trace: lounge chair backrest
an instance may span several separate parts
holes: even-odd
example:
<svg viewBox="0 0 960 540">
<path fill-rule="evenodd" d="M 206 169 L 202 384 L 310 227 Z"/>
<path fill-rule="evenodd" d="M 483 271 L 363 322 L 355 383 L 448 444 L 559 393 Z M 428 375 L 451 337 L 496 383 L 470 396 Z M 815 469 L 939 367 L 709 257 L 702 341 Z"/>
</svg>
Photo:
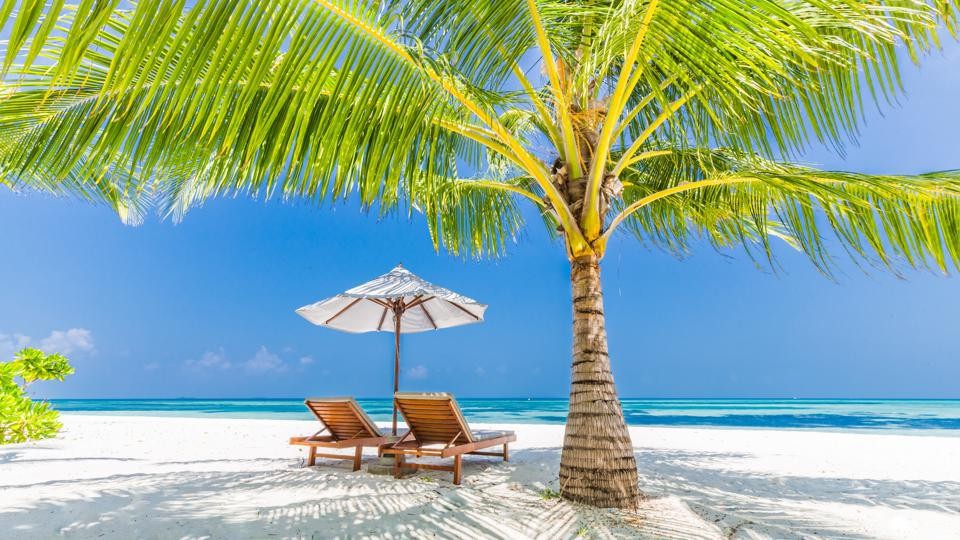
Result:
<svg viewBox="0 0 960 540">
<path fill-rule="evenodd" d="M 395 402 L 399 410 L 416 440 L 422 444 L 462 444 L 474 441 L 471 431 L 457 403 L 451 394 L 443 393 L 427 393 L 399 392 L 395 395 Z"/>
<path fill-rule="evenodd" d="M 307 407 L 335 438 L 342 440 L 382 436 L 380 430 L 376 425 L 366 414 L 352 397 L 335 397 L 333 398 L 307 398 L 304 403 Z"/>
</svg>

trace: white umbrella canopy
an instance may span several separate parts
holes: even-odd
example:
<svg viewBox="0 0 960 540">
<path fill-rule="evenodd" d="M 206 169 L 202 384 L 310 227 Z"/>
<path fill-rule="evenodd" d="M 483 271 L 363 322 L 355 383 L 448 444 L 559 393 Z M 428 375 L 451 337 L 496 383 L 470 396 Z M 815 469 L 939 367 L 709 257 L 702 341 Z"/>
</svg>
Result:
<svg viewBox="0 0 960 540">
<path fill-rule="evenodd" d="M 399 265 L 389 272 L 338 295 L 297 309 L 295 312 L 313 324 L 351 333 L 363 333 L 381 331 L 395 333 L 394 392 L 399 390 L 400 333 L 414 333 L 482 322 L 487 306 L 472 299 L 425 281 Z M 394 404 L 392 428 L 393 434 L 397 435 L 397 412 Z"/>
<path fill-rule="evenodd" d="M 414 333 L 481 322 L 488 306 L 423 280 L 399 265 L 389 272 L 338 295 L 297 309 L 297 313 L 314 324 L 352 333 L 362 333 L 379 331 L 396 332 L 396 309 L 400 311 L 400 333 Z"/>
</svg>

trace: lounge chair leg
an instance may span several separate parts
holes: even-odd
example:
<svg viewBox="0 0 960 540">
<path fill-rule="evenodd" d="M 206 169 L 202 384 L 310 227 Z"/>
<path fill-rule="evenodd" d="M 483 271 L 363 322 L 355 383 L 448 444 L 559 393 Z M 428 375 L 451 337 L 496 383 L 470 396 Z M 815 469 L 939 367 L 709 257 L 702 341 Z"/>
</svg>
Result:
<svg viewBox="0 0 960 540">
<path fill-rule="evenodd" d="M 310 446 L 308 454 L 307 466 L 315 466 L 316 454 L 317 451 L 315 446 Z"/>
<path fill-rule="evenodd" d="M 461 481 L 461 475 L 462 455 L 456 455 L 454 458 L 454 468 L 453 475 L 454 473 L 453 484 L 456 485 L 460 485 Z"/>
<path fill-rule="evenodd" d="M 504 463 L 509 461 L 509 456 L 508 443 L 504 443 L 503 448 L 503 459 Z"/>
<path fill-rule="evenodd" d="M 355 455 L 353 461 L 353 471 L 358 471 L 361 467 L 362 452 L 363 446 L 357 446 L 355 451 Z"/>
<path fill-rule="evenodd" d="M 394 477 L 397 479 L 401 478 L 402 474 L 402 467 L 401 469 L 403 458 L 403 454 L 394 454 L 394 463 L 393 467 Z"/>
</svg>

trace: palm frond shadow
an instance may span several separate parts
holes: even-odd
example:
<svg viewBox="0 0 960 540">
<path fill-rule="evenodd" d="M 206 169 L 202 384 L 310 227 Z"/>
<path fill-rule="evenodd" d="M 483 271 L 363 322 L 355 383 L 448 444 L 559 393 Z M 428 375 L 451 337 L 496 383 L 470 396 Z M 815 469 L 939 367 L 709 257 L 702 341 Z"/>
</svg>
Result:
<svg viewBox="0 0 960 540">
<path fill-rule="evenodd" d="M 927 510 L 952 514 L 960 513 L 960 482 L 946 481 L 814 477 L 767 474 L 739 469 L 732 463 L 753 457 L 748 453 L 711 453 L 653 449 L 640 449 L 635 453 L 641 475 L 641 488 L 651 495 L 678 495 L 700 516 L 721 526 L 728 535 L 736 528 L 743 526 L 774 531 L 773 536 L 790 533 L 787 537 L 824 536 L 834 538 L 869 538 L 848 523 L 824 520 L 825 513 L 812 511 L 811 506 L 846 505 L 869 507 L 883 506 L 896 509 Z"/>
<path fill-rule="evenodd" d="M 41 490 L 46 496 L 32 504 L 10 504 L 0 511 L 0 529 L 38 537 L 58 536 L 124 538 L 138 535 L 137 522 L 148 520 L 168 536 L 259 537 L 271 535 L 300 538 L 359 537 L 372 536 L 466 538 L 573 538 L 596 510 L 554 501 L 543 501 L 532 487 L 506 481 L 515 468 L 510 464 L 494 465 L 494 460 L 477 459 L 466 465 L 464 486 L 450 485 L 448 475 L 428 473 L 400 480 L 345 470 L 341 463 L 321 460 L 319 467 L 300 468 L 295 460 L 254 460 L 254 465 L 272 470 L 236 471 L 193 471 L 177 470 L 70 480 L 57 480 L 4 487 L 12 491 L 22 489 Z M 598 522 L 591 522 L 597 538 L 628 537 Z M 230 465 L 231 459 L 205 461 L 212 469 Z M 177 462 L 160 462 L 163 467 L 182 467 Z M 50 520 L 52 513 L 67 519 Z"/>
<path fill-rule="evenodd" d="M 809 511 L 807 504 L 836 504 L 960 513 L 960 482 L 906 481 L 768 475 L 735 469 L 730 463 L 751 458 L 749 453 L 710 453 L 641 448 L 636 451 L 642 488 L 648 495 L 637 514 L 596 509 L 540 497 L 545 487 L 557 491 L 558 448 L 528 448 L 516 450 L 509 464 L 482 458 L 466 460 L 464 486 L 454 487 L 445 473 L 425 472 L 401 480 L 349 471 L 339 462 L 321 460 L 319 467 L 301 468 L 295 459 L 242 459 L 243 466 L 259 470 L 177 470 L 194 462 L 158 462 L 174 470 L 3 486 L 12 493 L 21 489 L 41 490 L 45 495 L 32 504 L 8 504 L 0 513 L 0 529 L 34 536 L 127 537 L 138 534 L 137 523 L 148 520 L 170 537 L 203 534 L 225 537 L 276 535 L 295 538 L 375 536 L 463 538 L 571 538 L 586 530 L 591 538 L 661 538 L 688 540 L 758 533 L 780 538 L 819 536 L 856 539 L 867 537 L 846 524 Z M 203 461 L 204 465 L 221 469 L 241 461 L 228 459 Z M 0 461 L 17 461 L 15 452 L 0 453 Z M 52 513 L 67 519 L 50 520 Z"/>
</svg>

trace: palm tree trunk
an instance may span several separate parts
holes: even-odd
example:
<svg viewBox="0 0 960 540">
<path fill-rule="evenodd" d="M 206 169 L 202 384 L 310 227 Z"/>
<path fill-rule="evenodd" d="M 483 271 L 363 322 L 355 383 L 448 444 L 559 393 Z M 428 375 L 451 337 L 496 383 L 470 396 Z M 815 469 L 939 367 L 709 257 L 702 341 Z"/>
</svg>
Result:
<svg viewBox="0 0 960 540">
<path fill-rule="evenodd" d="M 574 336 L 571 393 L 560 470 L 560 492 L 565 499 L 597 506 L 636 509 L 639 500 L 638 477 L 633 449 L 611 373 L 604 318 L 599 261 L 597 257 L 582 257 L 571 262 L 571 270 L 574 318 L 573 327 Z"/>
</svg>

